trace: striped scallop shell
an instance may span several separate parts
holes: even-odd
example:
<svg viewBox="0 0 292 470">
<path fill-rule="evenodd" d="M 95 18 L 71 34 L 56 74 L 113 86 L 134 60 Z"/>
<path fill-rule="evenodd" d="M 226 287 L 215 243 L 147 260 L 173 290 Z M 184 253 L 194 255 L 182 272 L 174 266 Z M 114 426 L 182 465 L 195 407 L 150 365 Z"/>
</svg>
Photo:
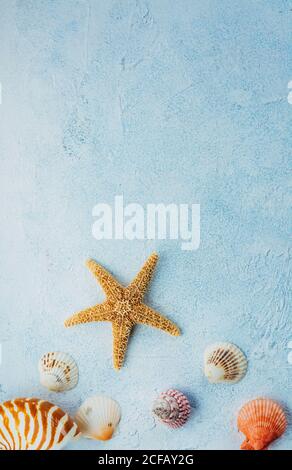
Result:
<svg viewBox="0 0 292 470">
<path fill-rule="evenodd" d="M 177 428 L 183 426 L 189 417 L 191 411 L 191 407 L 189 402 L 186 396 L 180 392 L 176 390 L 171 389 L 165 392 L 164 392 L 155 400 L 153 405 L 152 410 L 156 417 L 163 423 L 167 425 L 172 428 Z"/>
<path fill-rule="evenodd" d="M 59 392 L 69 390 L 73 388 L 77 385 L 79 373 L 78 372 L 78 367 L 74 359 L 69 354 L 61 352 L 49 352 L 44 354 L 40 360 L 38 365 L 40 376 L 40 381 L 43 386 L 52 391 Z"/>
<path fill-rule="evenodd" d="M 79 437 L 80 433 L 77 424 L 64 412 L 57 406 L 45 401 L 34 398 L 21 398 L 10 401 L 8 401 L 0 405 L 0 450 L 58 450 L 64 447 L 71 439 Z"/>
<path fill-rule="evenodd" d="M 111 398 L 102 395 L 98 395 L 87 399 L 81 406 L 76 414 L 75 419 L 81 431 L 86 437 L 97 440 L 107 440 L 111 439 L 121 419 L 121 410 L 119 404 Z"/>
<path fill-rule="evenodd" d="M 218 383 L 222 382 L 235 383 L 241 380 L 246 373 L 247 367 L 247 361 L 245 356 L 241 350 L 236 346 L 230 343 L 226 343 L 222 342 L 213 344 L 207 347 L 204 354 L 204 372 L 210 383 Z"/>
<path fill-rule="evenodd" d="M 287 426 L 287 422 L 285 414 L 282 408 L 277 403 L 270 399 L 259 398 L 249 402 L 243 406 L 239 412 L 238 419 L 238 429 L 246 436 L 246 440 L 241 444 L 241 449 L 246 450 L 260 450 L 264 449 L 273 441 L 282 435 L 285 431 Z"/>
</svg>

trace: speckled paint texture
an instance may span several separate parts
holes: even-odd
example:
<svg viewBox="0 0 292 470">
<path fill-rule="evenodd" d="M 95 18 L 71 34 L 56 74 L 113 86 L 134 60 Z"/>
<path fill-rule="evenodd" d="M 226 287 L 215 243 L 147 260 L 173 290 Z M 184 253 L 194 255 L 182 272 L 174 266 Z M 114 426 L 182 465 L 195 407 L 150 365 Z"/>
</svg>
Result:
<svg viewBox="0 0 292 470">
<path fill-rule="evenodd" d="M 264 395 L 276 399 L 286 408 L 291 422 L 292 400 L 291 387 L 292 365 L 288 363 L 288 341 L 292 339 L 289 233 L 291 229 L 288 154 L 291 147 L 292 107 L 287 101 L 288 83 L 292 78 L 291 47 L 292 2 L 279 0 L 178 0 L 121 1 L 107 0 L 0 0 L 0 79 L 2 86 L 2 103 L 0 107 L 1 257 L 1 325 L 2 363 L 0 369 L 0 400 L 31 395 L 49 399 L 73 414 L 86 397 L 104 392 L 120 402 L 124 415 L 117 435 L 106 444 L 83 439 L 68 448 L 83 449 L 238 449 L 242 440 L 236 428 L 237 410 L 249 399 Z M 125 284 L 131 280 L 149 254 L 156 249 L 161 257 L 146 302 L 176 322 L 184 332 L 178 339 L 144 326 L 137 327 L 131 339 L 124 368 L 118 373 L 112 369 L 112 340 L 110 324 L 90 324 L 65 330 L 63 321 L 76 311 L 102 300 L 104 295 L 83 263 L 89 256 L 99 261 Z M 201 243 L 198 251 L 182 252 L 179 241 L 95 240 L 92 235 L 92 207 L 101 201 L 112 205 L 115 195 L 124 194 L 125 203 L 201 203 Z M 209 385 L 202 373 L 203 348 L 217 340 L 232 341 L 245 351 L 249 361 L 248 373 L 239 385 Z M 50 349 L 71 352 L 80 366 L 79 386 L 66 394 L 49 393 L 39 385 L 37 366 L 39 357 Z M 172 431 L 155 422 L 149 410 L 157 393 L 171 387 L 179 388 L 191 398 L 192 417 L 183 429 Z M 275 449 L 292 449 L 291 425 L 285 436 L 271 447 Z"/>
</svg>

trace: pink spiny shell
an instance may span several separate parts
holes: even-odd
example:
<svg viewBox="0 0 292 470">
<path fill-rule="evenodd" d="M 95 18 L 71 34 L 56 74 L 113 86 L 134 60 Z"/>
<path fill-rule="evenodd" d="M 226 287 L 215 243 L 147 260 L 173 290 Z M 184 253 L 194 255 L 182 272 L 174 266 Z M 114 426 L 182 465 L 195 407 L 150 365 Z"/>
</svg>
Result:
<svg viewBox="0 0 292 470">
<path fill-rule="evenodd" d="M 152 410 L 156 417 L 163 423 L 167 425 L 172 428 L 177 428 L 183 426 L 189 417 L 191 411 L 191 407 L 189 402 L 186 396 L 179 391 L 171 389 L 167 391 L 162 393 L 154 402 Z"/>
</svg>

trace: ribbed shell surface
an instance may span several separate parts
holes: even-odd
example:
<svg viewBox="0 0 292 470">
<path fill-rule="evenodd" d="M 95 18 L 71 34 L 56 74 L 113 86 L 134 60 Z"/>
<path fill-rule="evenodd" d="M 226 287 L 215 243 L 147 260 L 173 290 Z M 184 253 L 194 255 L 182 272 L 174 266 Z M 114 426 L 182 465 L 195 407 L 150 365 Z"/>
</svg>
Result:
<svg viewBox="0 0 292 470">
<path fill-rule="evenodd" d="M 79 431 L 77 425 L 69 416 L 57 406 L 47 401 L 41 400 L 34 398 L 21 398 L 5 402 L 0 405 L 0 450 L 58 450 L 65 446 L 70 440 L 79 436 Z"/>
<path fill-rule="evenodd" d="M 168 391 L 161 393 L 157 400 L 154 403 L 153 411 L 156 416 L 160 419 L 160 421 L 172 428 L 178 428 L 184 425 L 188 419 L 191 412 L 191 407 L 189 402 L 187 398 L 184 394 L 177 390 L 173 389 L 169 389 Z M 163 401 L 165 404 L 165 408 L 163 411 Z M 155 405 L 158 404 L 158 407 Z"/>
<path fill-rule="evenodd" d="M 208 377 L 210 381 L 214 383 L 219 382 L 225 382 L 236 383 L 245 375 L 247 368 L 247 361 L 245 356 L 239 348 L 233 344 L 229 343 L 215 343 L 207 348 L 204 355 L 205 359 L 205 373 Z M 214 372 L 207 369 L 213 365 L 216 369 L 216 367 L 222 372 L 217 376 L 213 376 Z M 212 374 L 209 376 L 208 372 Z"/>
<path fill-rule="evenodd" d="M 259 398 L 246 403 L 239 412 L 238 419 L 238 429 L 246 436 L 246 440 L 242 444 L 241 448 L 251 450 L 251 449 L 258 450 L 264 449 L 273 441 L 282 435 L 285 431 L 287 427 L 287 420 L 284 412 L 280 405 L 271 399 Z"/>
</svg>

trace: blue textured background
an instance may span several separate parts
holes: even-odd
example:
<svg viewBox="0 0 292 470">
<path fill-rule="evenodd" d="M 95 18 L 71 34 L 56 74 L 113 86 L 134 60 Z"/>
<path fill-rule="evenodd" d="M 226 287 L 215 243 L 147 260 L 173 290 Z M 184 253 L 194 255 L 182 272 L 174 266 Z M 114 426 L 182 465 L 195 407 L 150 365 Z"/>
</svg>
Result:
<svg viewBox="0 0 292 470">
<path fill-rule="evenodd" d="M 289 224 L 288 149 L 291 144 L 292 108 L 287 101 L 287 84 L 292 78 L 291 47 L 292 1 L 191 0 L 109 1 L 98 0 L 0 0 L 0 77 L 3 93 L 0 109 L 1 133 L 1 230 L 0 339 L 3 351 L 0 399 L 35 395 L 52 400 L 73 414 L 84 398 L 101 391 L 119 400 L 124 413 L 118 435 L 106 444 L 82 440 L 70 448 L 238 449 L 242 438 L 236 430 L 236 412 L 245 401 L 263 395 L 277 399 L 292 412 L 291 378 L 292 366 L 288 364 L 288 340 L 292 339 L 292 323 L 289 315 L 291 254 L 288 244 Z M 102 293 L 83 263 L 89 255 L 104 264 L 124 283 L 130 281 L 146 258 L 155 248 L 162 257 L 146 301 L 178 323 L 184 333 L 178 340 L 146 327 L 137 327 L 130 343 L 125 366 L 119 374 L 112 370 L 111 329 L 108 324 L 88 325 L 65 330 L 62 323 L 70 314 L 102 299 Z M 92 208 L 98 201 L 112 203 L 116 194 L 123 194 L 126 202 L 201 203 L 201 245 L 198 251 L 182 252 L 177 241 L 97 241 L 91 236 Z M 211 386 L 202 374 L 202 357 L 205 346 L 216 340 L 230 340 L 242 348 L 249 358 L 248 375 L 236 386 Z M 39 385 L 37 366 L 38 358 L 48 350 L 70 351 L 81 366 L 79 387 L 63 395 L 50 394 Z M 175 432 L 155 423 L 149 411 L 155 393 L 174 386 L 188 393 L 193 406 L 193 416 L 184 428 Z M 292 448 L 291 429 L 272 448 Z"/>
</svg>

